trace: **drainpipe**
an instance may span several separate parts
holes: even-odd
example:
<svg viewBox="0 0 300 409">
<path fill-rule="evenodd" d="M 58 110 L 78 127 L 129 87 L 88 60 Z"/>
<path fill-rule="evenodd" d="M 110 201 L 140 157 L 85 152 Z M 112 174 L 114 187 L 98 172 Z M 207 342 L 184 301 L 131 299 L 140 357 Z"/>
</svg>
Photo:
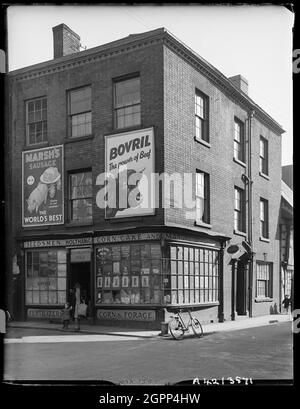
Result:
<svg viewBox="0 0 300 409">
<path fill-rule="evenodd" d="M 280 262 L 279 267 L 279 310 L 280 314 L 282 311 L 282 289 L 284 281 L 283 280 L 283 274 L 284 270 L 283 265 L 282 244 L 282 225 L 280 222 L 279 227 L 279 239 L 280 237 L 279 244 L 279 258 Z"/>
<path fill-rule="evenodd" d="M 220 252 L 220 260 L 219 265 L 220 269 L 219 274 L 219 309 L 218 314 L 219 318 L 219 322 L 224 322 L 224 291 L 223 287 L 224 285 L 224 281 L 223 277 L 224 277 L 223 271 L 224 267 L 224 251 L 226 244 L 227 243 L 222 242 Z"/>
<path fill-rule="evenodd" d="M 249 317 L 252 317 L 252 305 L 253 283 L 253 239 L 252 222 L 253 216 L 252 197 L 253 193 L 252 186 L 253 182 L 252 177 L 252 120 L 255 114 L 255 110 L 251 110 L 248 116 L 248 176 L 248 235 L 248 242 L 250 246 L 251 250 L 251 256 L 249 266 L 249 301 L 248 299 L 249 305 Z"/>
</svg>

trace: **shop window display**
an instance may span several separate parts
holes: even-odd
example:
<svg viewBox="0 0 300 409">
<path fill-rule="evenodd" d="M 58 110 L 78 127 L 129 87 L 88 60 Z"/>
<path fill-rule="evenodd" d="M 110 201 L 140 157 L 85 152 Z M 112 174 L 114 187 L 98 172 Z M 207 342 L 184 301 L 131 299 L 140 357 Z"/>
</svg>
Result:
<svg viewBox="0 0 300 409">
<path fill-rule="evenodd" d="M 170 258 L 162 258 L 161 244 L 127 244 L 117 245 L 100 246 L 96 250 L 96 304 L 128 304 L 132 305 L 139 304 L 181 305 L 202 304 L 218 302 L 219 296 L 219 254 L 218 250 L 181 245 L 170 245 Z"/>
<path fill-rule="evenodd" d="M 26 305 L 58 305 L 66 303 L 66 250 L 35 250 L 26 252 L 26 291 L 25 293 Z"/>
<path fill-rule="evenodd" d="M 97 273 L 96 280 L 96 304 L 158 304 L 162 302 L 162 281 L 161 277 L 162 261 L 160 244 L 128 244 L 124 245 L 109 245 L 96 248 L 96 269 Z"/>
</svg>

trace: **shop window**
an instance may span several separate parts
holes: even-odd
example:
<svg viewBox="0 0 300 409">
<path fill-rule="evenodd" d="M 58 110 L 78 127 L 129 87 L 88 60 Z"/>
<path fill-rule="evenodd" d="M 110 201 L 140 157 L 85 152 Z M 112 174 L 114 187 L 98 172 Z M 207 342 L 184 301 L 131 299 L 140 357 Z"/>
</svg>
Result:
<svg viewBox="0 0 300 409">
<path fill-rule="evenodd" d="M 272 297 L 272 263 L 258 262 L 257 261 L 256 282 L 256 295 L 259 299 L 260 298 Z"/>
<path fill-rule="evenodd" d="M 66 301 L 66 250 L 46 250 L 35 250 L 26 252 L 26 280 L 25 301 L 26 305 L 63 305 Z"/>
<path fill-rule="evenodd" d="M 195 96 L 195 131 L 196 135 L 195 136 L 197 140 L 204 140 L 205 142 L 209 142 L 208 122 L 209 116 L 209 100 L 208 96 L 197 90 L 196 89 Z"/>
<path fill-rule="evenodd" d="M 243 122 L 242 122 L 236 118 L 235 117 L 234 124 L 234 158 L 244 163 L 245 161 L 245 143 L 244 126 Z"/>
<path fill-rule="evenodd" d="M 71 173 L 69 175 L 69 205 L 70 221 L 92 221 L 92 171 L 81 171 L 81 172 Z"/>
<path fill-rule="evenodd" d="M 95 296 L 96 304 L 160 304 L 162 301 L 162 265 L 161 248 L 160 244 L 153 244 L 125 244 L 101 246 L 96 249 L 96 294 Z"/>
<path fill-rule="evenodd" d="M 140 85 L 140 77 L 136 77 L 114 82 L 114 114 L 115 128 L 117 129 L 141 125 L 141 108 Z"/>
<path fill-rule="evenodd" d="M 69 91 L 68 109 L 69 119 L 70 137 L 74 138 L 79 137 L 88 136 L 92 134 L 92 123 L 91 100 L 91 87 L 89 86 Z"/>
<path fill-rule="evenodd" d="M 171 246 L 170 251 L 171 259 L 170 257 L 171 289 L 171 305 L 182 304 L 201 304 L 218 302 L 219 298 L 219 253 L 215 250 L 184 246 Z"/>
<path fill-rule="evenodd" d="M 245 191 L 242 189 L 235 187 L 234 191 L 235 193 L 234 214 L 234 228 L 236 231 L 245 232 L 245 220 L 246 216 L 245 195 Z"/>
<path fill-rule="evenodd" d="M 32 100 L 26 102 L 26 122 L 27 144 L 29 145 L 33 145 L 48 141 L 47 140 L 47 98 L 40 98 Z"/>
</svg>

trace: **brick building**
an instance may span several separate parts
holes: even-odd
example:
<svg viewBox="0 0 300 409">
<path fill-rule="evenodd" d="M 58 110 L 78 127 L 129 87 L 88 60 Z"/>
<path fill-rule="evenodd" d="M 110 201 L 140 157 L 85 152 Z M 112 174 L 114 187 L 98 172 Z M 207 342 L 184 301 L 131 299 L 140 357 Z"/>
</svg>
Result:
<svg viewBox="0 0 300 409">
<path fill-rule="evenodd" d="M 293 165 L 290 165 L 282 167 L 282 183 L 281 198 L 280 221 L 280 242 L 281 278 L 281 302 L 286 294 L 293 300 L 294 276 L 294 238 L 293 215 Z"/>
<path fill-rule="evenodd" d="M 127 37 L 89 50 L 80 51 L 80 37 L 63 24 L 53 28 L 54 59 L 14 71 L 8 74 L 7 175 L 7 223 L 9 295 L 14 316 L 24 319 L 56 317 L 75 284 L 79 282 L 94 322 L 117 323 L 156 328 L 167 318 L 170 306 L 190 306 L 202 322 L 215 322 L 267 314 L 278 306 L 280 273 L 278 218 L 281 194 L 281 136 L 283 129 L 248 96 L 248 81 L 240 75 L 228 78 L 163 28 Z M 129 209 L 122 207 L 111 211 L 101 207 L 102 175 L 126 164 L 136 173 L 168 175 L 176 181 L 170 184 L 169 205 L 163 205 L 164 191 L 157 182 L 147 185 L 155 188 L 150 195 L 161 201 L 158 208 L 151 203 L 147 208 L 137 205 Z M 197 204 L 194 210 L 179 204 L 185 186 Z M 181 183 L 184 174 L 193 176 Z"/>
</svg>

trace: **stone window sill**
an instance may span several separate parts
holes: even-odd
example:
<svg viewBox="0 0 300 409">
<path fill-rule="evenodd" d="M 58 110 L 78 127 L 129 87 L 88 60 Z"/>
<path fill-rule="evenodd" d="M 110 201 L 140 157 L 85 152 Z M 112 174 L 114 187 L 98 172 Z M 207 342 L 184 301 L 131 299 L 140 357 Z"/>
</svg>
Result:
<svg viewBox="0 0 300 409">
<path fill-rule="evenodd" d="M 234 229 L 234 234 L 241 236 L 246 237 L 246 232 L 244 232 Z"/>
<path fill-rule="evenodd" d="M 264 172 L 259 172 L 259 175 L 267 180 L 270 180 L 269 176 L 263 173 Z"/>
<path fill-rule="evenodd" d="M 270 243 L 270 239 L 262 237 L 260 237 L 259 240 L 267 243 Z"/>
<path fill-rule="evenodd" d="M 245 168 L 247 167 L 246 163 L 245 163 L 234 157 L 233 156 L 233 161 L 242 166 Z"/>
<path fill-rule="evenodd" d="M 131 126 L 119 128 L 114 127 L 113 129 L 113 133 L 116 134 L 126 132 L 142 129 L 143 129 L 142 123 L 138 125 Z"/>
<path fill-rule="evenodd" d="M 209 148 L 211 147 L 211 144 L 208 142 L 204 140 L 196 138 L 196 136 L 194 136 L 194 140 L 199 143 Z"/>
<path fill-rule="evenodd" d="M 66 144 L 76 142 L 83 141 L 91 139 L 95 138 L 94 137 L 93 133 L 92 135 L 90 135 L 79 137 L 70 137 L 65 139 L 64 142 Z"/>
<path fill-rule="evenodd" d="M 37 143 L 35 144 L 25 145 L 23 148 L 24 151 L 36 149 L 45 147 L 49 146 L 49 142 L 48 141 L 44 141 L 44 142 Z"/>
<path fill-rule="evenodd" d="M 200 221 L 195 221 L 194 225 L 200 227 L 208 228 L 208 229 L 212 228 L 212 225 L 211 224 Z"/>
</svg>

